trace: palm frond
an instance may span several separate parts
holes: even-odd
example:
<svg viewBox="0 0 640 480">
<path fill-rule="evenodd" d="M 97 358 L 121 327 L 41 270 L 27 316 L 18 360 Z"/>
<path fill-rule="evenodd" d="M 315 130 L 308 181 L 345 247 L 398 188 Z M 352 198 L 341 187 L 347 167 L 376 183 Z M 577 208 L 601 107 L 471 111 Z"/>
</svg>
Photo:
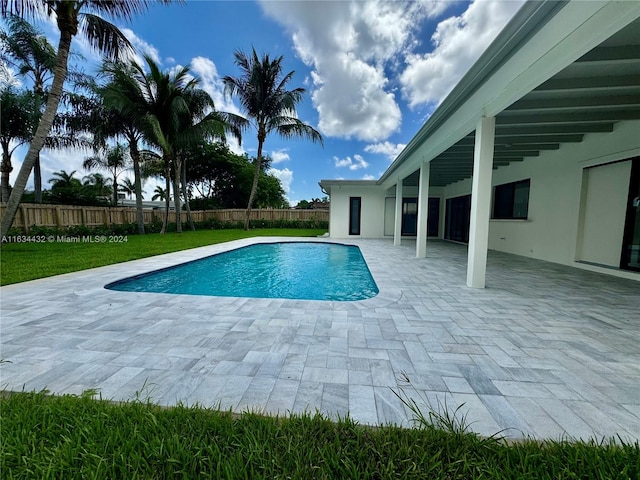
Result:
<svg viewBox="0 0 640 480">
<path fill-rule="evenodd" d="M 50 3 L 42 0 L 0 0 L 0 12 L 4 18 L 11 14 L 25 18 L 45 18 L 51 15 L 53 6 Z"/>
<path fill-rule="evenodd" d="M 126 54 L 132 54 L 134 50 L 133 46 L 120 30 L 116 26 L 101 17 L 88 13 L 81 14 L 80 28 L 90 45 L 105 56 L 111 59 L 116 59 L 121 58 Z"/>
</svg>

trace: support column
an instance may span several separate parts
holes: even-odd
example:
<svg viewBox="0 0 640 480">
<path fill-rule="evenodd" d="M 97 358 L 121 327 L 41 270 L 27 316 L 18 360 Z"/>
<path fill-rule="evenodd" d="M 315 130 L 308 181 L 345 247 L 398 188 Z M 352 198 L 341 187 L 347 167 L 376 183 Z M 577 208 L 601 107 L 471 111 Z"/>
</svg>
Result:
<svg viewBox="0 0 640 480">
<path fill-rule="evenodd" d="M 430 167 L 430 162 L 426 162 L 421 165 L 419 180 L 418 205 L 417 227 L 416 250 L 416 258 L 426 258 L 427 240 L 428 210 L 429 189 Z"/>
<path fill-rule="evenodd" d="M 475 134 L 474 164 L 473 169 L 469 240 L 468 253 L 467 286 L 477 288 L 485 288 L 485 283 L 488 243 L 491 196 L 491 191 L 495 128 L 495 117 L 482 117 L 479 122 Z"/>
<path fill-rule="evenodd" d="M 402 179 L 399 178 L 396 185 L 396 199 L 395 210 L 394 233 L 394 246 L 401 245 L 402 223 L 402 208 L 403 192 Z"/>
</svg>

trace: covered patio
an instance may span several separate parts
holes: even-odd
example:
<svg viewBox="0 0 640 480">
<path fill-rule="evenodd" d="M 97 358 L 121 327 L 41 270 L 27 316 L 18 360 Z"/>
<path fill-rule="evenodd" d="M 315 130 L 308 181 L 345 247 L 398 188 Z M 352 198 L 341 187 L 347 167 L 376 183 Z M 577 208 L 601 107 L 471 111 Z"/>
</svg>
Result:
<svg viewBox="0 0 640 480">
<path fill-rule="evenodd" d="M 103 399 L 126 400 L 141 398 L 165 405 L 181 403 L 284 415 L 291 412 L 318 411 L 332 418 L 348 415 L 364 424 L 394 423 L 410 426 L 411 416 L 394 393 L 412 398 L 425 408 L 446 405 L 451 411 L 461 405 L 472 430 L 484 435 L 500 434 L 512 438 L 610 438 L 637 441 L 640 436 L 640 290 L 637 282 L 500 252 L 489 251 L 485 290 L 466 287 L 467 247 L 443 241 L 430 241 L 424 258 L 416 259 L 414 240 L 392 248 L 392 240 L 355 239 L 344 242 L 359 245 L 381 292 L 373 299 L 355 302 L 333 302 L 217 297 L 107 291 L 102 286 L 117 279 L 250 244 L 282 239 L 255 238 L 195 249 L 1 288 L 0 325 L 0 384 L 6 390 L 49 390 L 56 395 L 98 389 Z"/>
</svg>

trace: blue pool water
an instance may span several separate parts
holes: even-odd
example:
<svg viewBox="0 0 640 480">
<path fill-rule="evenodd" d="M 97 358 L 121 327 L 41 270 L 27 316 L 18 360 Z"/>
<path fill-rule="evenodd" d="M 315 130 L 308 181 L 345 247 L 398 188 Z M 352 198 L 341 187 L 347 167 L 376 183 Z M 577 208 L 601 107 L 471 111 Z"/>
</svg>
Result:
<svg viewBox="0 0 640 480">
<path fill-rule="evenodd" d="M 110 290 L 238 297 L 350 301 L 368 299 L 378 294 L 378 289 L 358 247 L 339 244 L 311 242 L 286 242 L 257 244 L 222 253 L 187 263 L 128 278 L 106 285 Z"/>
</svg>

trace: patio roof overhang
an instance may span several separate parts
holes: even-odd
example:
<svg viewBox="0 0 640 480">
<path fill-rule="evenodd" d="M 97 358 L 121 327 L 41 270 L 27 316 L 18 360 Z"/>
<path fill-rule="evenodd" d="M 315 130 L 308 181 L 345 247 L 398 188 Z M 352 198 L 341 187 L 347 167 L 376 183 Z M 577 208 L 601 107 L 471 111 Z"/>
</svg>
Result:
<svg viewBox="0 0 640 480">
<path fill-rule="evenodd" d="M 494 169 L 537 156 L 543 151 L 559 149 L 561 145 L 582 141 L 585 134 L 599 132 L 612 132 L 616 122 L 640 119 L 640 4 L 633 2 L 546 2 L 527 2 L 489 48 L 439 107 L 379 180 L 378 184 L 388 189 L 402 179 L 404 186 L 418 185 L 419 169 L 423 162 L 431 162 L 430 186 L 444 186 L 472 176 L 476 124 L 482 116 L 496 116 Z"/>
</svg>

